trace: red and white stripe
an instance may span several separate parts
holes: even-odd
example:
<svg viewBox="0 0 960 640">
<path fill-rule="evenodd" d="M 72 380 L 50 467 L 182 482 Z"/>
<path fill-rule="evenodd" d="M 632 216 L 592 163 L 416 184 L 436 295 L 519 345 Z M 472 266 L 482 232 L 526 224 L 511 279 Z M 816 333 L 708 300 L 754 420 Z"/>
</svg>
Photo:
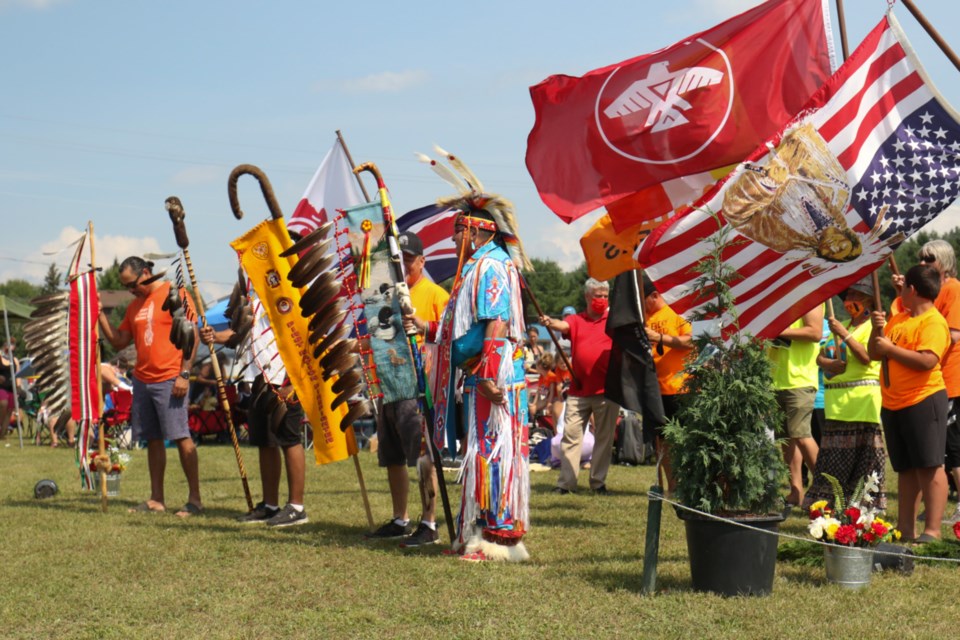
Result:
<svg viewBox="0 0 960 640">
<path fill-rule="evenodd" d="M 924 83 L 921 68 L 895 19 L 890 13 L 869 35 L 837 73 L 815 94 L 805 110 L 787 127 L 761 147 L 699 202 L 696 209 L 672 219 L 652 234 L 638 250 L 637 259 L 643 264 L 666 300 L 676 311 L 687 315 L 704 309 L 702 300 L 698 306 L 693 284 L 698 275 L 693 269 L 711 246 L 702 240 L 717 231 L 717 224 L 708 212 L 721 212 L 726 186 L 744 172 L 745 164 L 762 164 L 786 132 L 800 124 L 813 123 L 846 172 L 850 187 L 859 182 L 881 143 L 889 137 L 902 119 L 937 95 Z M 737 270 L 742 278 L 732 287 L 742 332 L 773 338 L 802 314 L 844 289 L 848 284 L 874 271 L 890 252 L 888 248 L 866 244 L 860 257 L 850 262 L 837 264 L 776 252 L 732 230 L 723 253 L 724 262 Z M 845 214 L 848 226 L 863 235 L 869 230 L 855 210 L 849 206 Z M 811 263 L 830 268 L 816 276 L 808 269 Z"/>
</svg>

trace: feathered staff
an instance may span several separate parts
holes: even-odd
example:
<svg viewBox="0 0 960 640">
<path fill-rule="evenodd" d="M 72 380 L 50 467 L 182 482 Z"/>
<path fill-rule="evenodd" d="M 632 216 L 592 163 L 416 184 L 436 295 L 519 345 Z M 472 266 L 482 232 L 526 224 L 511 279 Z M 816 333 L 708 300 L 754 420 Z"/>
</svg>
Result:
<svg viewBox="0 0 960 640">
<path fill-rule="evenodd" d="M 184 223 L 185 213 L 181 201 L 176 197 L 168 197 L 164 203 L 173 225 L 176 241 L 182 253 L 178 281 L 178 286 L 183 287 L 182 267 L 185 262 L 192 289 L 197 292 L 196 301 L 197 312 L 202 327 L 207 325 L 202 298 L 199 294 L 198 283 L 189 253 L 189 240 Z M 235 428 L 223 378 L 213 341 L 206 344 L 210 352 L 211 362 L 217 385 L 217 394 L 226 420 L 238 467 L 248 508 L 251 512 L 254 507 L 246 471 Z M 172 297 L 164 304 L 164 308 L 171 302 L 175 313 L 185 310 L 180 297 L 171 286 Z M 189 331 L 182 331 L 184 336 L 189 335 L 185 345 L 185 353 L 192 351 L 194 332 L 190 321 Z M 176 314 L 172 331 L 177 332 L 178 323 Z"/>
<path fill-rule="evenodd" d="M 409 289 L 406 283 L 402 256 L 398 238 L 399 234 L 388 193 L 381 174 L 374 163 L 366 163 L 354 168 L 355 174 L 365 171 L 372 173 L 376 179 L 384 222 L 384 227 L 388 236 L 390 274 L 403 315 L 413 314 L 414 310 L 411 302 Z M 427 425 L 431 451 L 438 478 L 438 485 L 451 543 L 455 536 L 453 518 L 443 474 L 441 455 L 434 441 L 434 425 L 433 406 L 428 387 L 421 353 L 417 340 L 417 330 L 412 325 L 407 331 L 408 343 L 417 381 L 419 406 Z"/>
<path fill-rule="evenodd" d="M 361 358 L 355 352 L 357 345 L 342 324 L 347 312 L 340 308 L 339 293 L 341 286 L 326 250 L 329 225 L 322 226 L 295 244 L 291 241 L 269 180 L 260 169 L 252 165 L 241 165 L 234 168 L 228 180 L 228 193 L 234 217 L 241 219 L 243 215 L 237 195 L 237 180 L 245 174 L 257 178 L 272 218 L 258 225 L 232 243 L 269 319 L 287 375 L 314 430 L 314 449 L 318 462 L 332 462 L 349 456 L 353 458 L 369 525 L 373 528 L 373 520 L 358 458 L 355 438 L 350 425 L 358 418 L 372 412 L 372 403 L 359 395 L 362 388 L 357 370 Z M 309 291 L 302 292 L 309 283 Z M 298 305 L 302 313 L 295 313 Z"/>
</svg>

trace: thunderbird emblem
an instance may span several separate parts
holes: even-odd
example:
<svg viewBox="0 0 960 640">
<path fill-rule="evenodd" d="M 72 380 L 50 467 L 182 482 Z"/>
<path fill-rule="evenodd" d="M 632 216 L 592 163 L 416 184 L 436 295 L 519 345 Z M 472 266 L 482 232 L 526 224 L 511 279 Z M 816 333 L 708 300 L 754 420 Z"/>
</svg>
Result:
<svg viewBox="0 0 960 640">
<path fill-rule="evenodd" d="M 646 78 L 633 83 L 614 100 L 604 111 L 604 115 L 609 118 L 621 118 L 628 115 L 648 110 L 648 115 L 641 129 L 652 127 L 652 132 L 659 132 L 689 122 L 681 111 L 690 109 L 692 105 L 681 96 L 691 91 L 720 83 L 724 75 L 722 71 L 706 67 L 695 67 L 671 72 L 668 68 L 670 62 L 660 62 L 651 66 Z"/>
</svg>

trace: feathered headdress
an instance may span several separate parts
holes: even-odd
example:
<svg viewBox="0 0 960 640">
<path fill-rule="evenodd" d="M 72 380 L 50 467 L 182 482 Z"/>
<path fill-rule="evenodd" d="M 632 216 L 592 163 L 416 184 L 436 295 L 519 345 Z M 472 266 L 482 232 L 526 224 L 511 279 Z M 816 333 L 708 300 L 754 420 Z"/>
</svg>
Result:
<svg viewBox="0 0 960 640">
<path fill-rule="evenodd" d="M 523 248 L 518 231 L 518 227 L 513 204 L 498 194 L 486 192 L 482 184 L 476 176 L 459 158 L 435 145 L 434 150 L 451 165 L 452 169 L 421 153 L 416 154 L 419 160 L 430 165 L 434 172 L 457 190 L 458 195 L 438 199 L 438 204 L 445 207 L 458 210 L 469 216 L 470 212 L 486 211 L 492 217 L 514 263 L 519 270 L 532 270 L 533 268 Z"/>
</svg>

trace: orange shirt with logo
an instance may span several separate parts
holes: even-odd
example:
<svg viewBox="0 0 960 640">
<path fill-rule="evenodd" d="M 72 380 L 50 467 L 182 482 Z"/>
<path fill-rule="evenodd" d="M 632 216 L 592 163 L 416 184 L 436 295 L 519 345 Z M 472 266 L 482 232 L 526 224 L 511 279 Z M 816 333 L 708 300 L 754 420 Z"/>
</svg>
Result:
<svg viewBox="0 0 960 640">
<path fill-rule="evenodd" d="M 691 350 L 671 348 L 664 344 L 662 356 L 658 352 L 657 345 L 653 345 L 653 356 L 660 390 L 662 395 L 675 395 L 683 393 L 683 388 L 688 376 L 683 372 L 685 359 Z M 647 318 L 647 326 L 657 333 L 672 336 L 682 336 L 691 335 L 692 331 L 691 324 L 685 319 L 677 314 L 668 306 L 664 306 Z"/>
<path fill-rule="evenodd" d="M 884 335 L 899 347 L 913 351 L 929 351 L 935 354 L 940 360 L 950 345 L 949 329 L 947 323 L 935 307 L 913 318 L 907 310 L 893 316 L 884 327 Z M 883 407 L 890 410 L 899 410 L 916 404 L 945 387 L 939 362 L 932 370 L 920 371 L 905 366 L 889 357 L 889 385 L 885 379 L 881 387 Z"/>
<path fill-rule="evenodd" d="M 179 375 L 184 357 L 182 352 L 173 345 L 169 337 L 173 321 L 172 315 L 162 309 L 163 302 L 167 297 L 171 284 L 165 281 L 145 298 L 135 298 L 128 307 L 119 329 L 128 332 L 132 335 L 137 354 L 137 360 L 133 375 L 139 380 L 145 383 L 155 383 L 171 380 Z M 189 309 L 188 316 L 195 316 L 192 301 L 188 294 L 184 300 Z"/>
<path fill-rule="evenodd" d="M 948 277 L 942 284 L 934 305 L 947 322 L 949 328 L 960 332 L 960 281 L 952 277 Z M 942 372 L 947 392 L 949 398 L 960 397 L 960 342 L 950 345 L 941 361 Z M 892 313 L 898 313 L 903 310 L 901 299 L 897 297 L 891 306 Z"/>
</svg>

